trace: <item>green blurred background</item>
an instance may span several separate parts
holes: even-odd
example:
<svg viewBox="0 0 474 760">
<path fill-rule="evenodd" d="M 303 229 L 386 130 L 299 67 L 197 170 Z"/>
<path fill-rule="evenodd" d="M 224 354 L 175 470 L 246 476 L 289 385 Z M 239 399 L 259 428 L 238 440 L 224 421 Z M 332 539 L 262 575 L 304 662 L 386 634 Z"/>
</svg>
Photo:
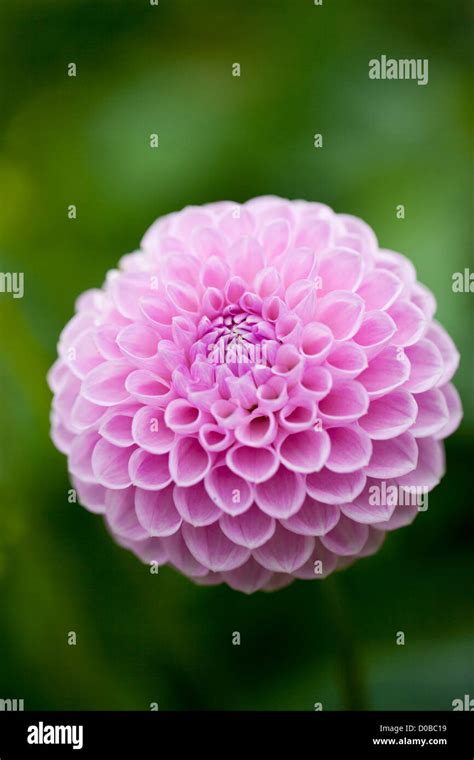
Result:
<svg viewBox="0 0 474 760">
<path fill-rule="evenodd" d="M 473 535 L 472 473 L 473 445 L 472 294 L 451 292 L 452 273 L 468 266 L 472 156 L 470 152 L 468 2 L 325 0 L 321 8 L 309 0 L 160 0 L 156 8 L 146 0 L 2 0 L 0 14 L 0 270 L 25 272 L 25 296 L 21 301 L 0 293 L 2 341 L 0 556 L 0 698 L 24 698 L 26 709 L 148 709 L 152 701 L 162 709 L 312 709 L 316 701 L 326 709 L 451 709 L 452 699 L 474 694 Z M 229 198 L 238 201 L 266 193 L 325 202 L 339 211 L 359 215 L 373 226 L 382 245 L 407 254 L 438 299 L 438 314 L 464 355 L 456 380 L 466 410 L 462 426 L 447 444 L 448 474 L 430 498 L 430 508 L 409 528 L 392 534 L 379 554 L 323 582 L 297 582 L 284 591 L 248 597 L 224 587 L 200 588 L 166 567 L 156 575 L 111 540 L 100 518 L 69 502 L 66 460 L 50 443 L 48 418 L 51 399 L 44 377 L 55 356 L 55 343 L 80 291 L 99 285 L 121 255 L 136 248 L 144 231 L 157 216 L 188 205 Z M 429 58 L 429 85 L 420 87 L 413 81 L 370 81 L 367 61 L 382 54 L 397 58 Z M 159 149 L 149 148 L 150 133 L 159 133 Z M 67 646 L 67 632 L 77 632 L 77 647 Z M 323 149 L 313 147 L 314 133 L 323 133 Z M 67 219 L 68 205 L 77 205 L 77 220 Z M 396 205 L 405 204 L 406 219 L 396 219 Z M 77 78 L 66 76 L 69 62 L 77 64 Z M 406 646 L 396 646 L 397 631 L 405 631 Z M 231 645 L 233 631 L 241 632 L 241 647 Z M 234 62 L 241 63 L 241 78 L 231 76 Z"/>
</svg>

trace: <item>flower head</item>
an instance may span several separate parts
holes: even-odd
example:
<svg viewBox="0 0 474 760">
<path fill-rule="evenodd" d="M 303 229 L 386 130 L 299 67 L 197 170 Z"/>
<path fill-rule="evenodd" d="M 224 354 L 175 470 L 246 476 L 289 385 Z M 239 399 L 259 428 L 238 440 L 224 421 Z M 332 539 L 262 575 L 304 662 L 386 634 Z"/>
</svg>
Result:
<svg viewBox="0 0 474 760">
<path fill-rule="evenodd" d="M 76 313 L 60 335 L 59 356 L 48 377 L 53 394 L 52 438 L 65 455 L 81 503 L 92 512 L 103 514 L 114 538 L 146 562 L 168 563 L 201 584 L 225 583 L 244 592 L 282 587 L 295 578 L 321 578 L 356 559 L 376 552 L 388 531 L 410 523 L 444 473 L 443 439 L 458 426 L 462 414 L 459 396 L 450 381 L 460 361 L 455 345 L 434 318 L 435 297 L 417 281 L 413 265 L 401 254 L 379 248 L 372 228 L 357 218 L 337 214 L 322 204 L 261 196 L 242 205 L 228 202 L 191 207 L 157 220 L 143 237 L 141 250 L 123 257 L 117 270 L 109 271 L 103 289 L 87 291 L 77 300 Z"/>
</svg>

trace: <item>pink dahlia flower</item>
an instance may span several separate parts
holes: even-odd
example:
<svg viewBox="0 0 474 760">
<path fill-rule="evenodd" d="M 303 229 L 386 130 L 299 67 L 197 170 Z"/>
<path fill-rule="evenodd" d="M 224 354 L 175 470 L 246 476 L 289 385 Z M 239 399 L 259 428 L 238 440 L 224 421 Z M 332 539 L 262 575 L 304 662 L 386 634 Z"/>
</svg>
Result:
<svg viewBox="0 0 474 760">
<path fill-rule="evenodd" d="M 77 302 L 76 313 L 61 334 L 58 359 L 48 374 L 53 393 L 52 438 L 65 455 L 80 501 L 89 510 L 103 515 L 115 541 L 136 553 L 144 562 L 168 563 L 201 584 L 225 583 L 244 592 L 281 588 L 295 578 L 319 578 L 379 549 L 386 532 L 411 523 L 420 507 L 419 499 L 438 483 L 444 472 L 443 439 L 456 429 L 462 414 L 459 396 L 450 382 L 460 358 L 450 337 L 434 319 L 435 297 L 417 281 L 414 266 L 401 254 L 380 248 L 371 227 L 355 217 L 337 214 L 322 204 L 261 196 L 242 205 L 226 202 L 188 208 L 155 221 L 143 239 L 141 250 L 125 256 L 107 276 L 103 289 L 85 292 Z M 403 498 L 415 490 L 416 499 Z"/>
</svg>

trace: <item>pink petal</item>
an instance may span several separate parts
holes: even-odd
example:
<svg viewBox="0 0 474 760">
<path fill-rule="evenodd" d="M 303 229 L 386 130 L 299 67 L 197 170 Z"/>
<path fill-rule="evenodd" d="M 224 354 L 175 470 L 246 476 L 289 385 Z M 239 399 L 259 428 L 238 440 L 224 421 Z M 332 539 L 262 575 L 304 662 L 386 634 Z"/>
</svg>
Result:
<svg viewBox="0 0 474 760">
<path fill-rule="evenodd" d="M 373 530 L 379 530 L 382 532 L 394 530 L 411 524 L 419 513 L 418 507 L 414 506 L 401 505 L 396 507 L 390 519 L 384 522 L 381 522 L 373 525 Z"/>
<path fill-rule="evenodd" d="M 205 578 L 209 573 L 208 568 L 196 560 L 189 550 L 185 542 L 181 530 L 167 537 L 162 539 L 164 545 L 168 553 L 170 562 L 179 570 L 184 574 L 193 578 Z"/>
<path fill-rule="evenodd" d="M 205 420 L 205 418 L 202 411 L 184 399 L 180 398 L 170 402 L 166 408 L 164 418 L 167 425 L 170 429 L 177 433 L 186 434 L 190 434 L 198 431 Z"/>
<path fill-rule="evenodd" d="M 250 236 L 254 230 L 255 226 L 255 221 L 251 213 L 241 206 L 234 204 L 234 208 L 228 210 L 220 219 L 218 223 L 218 230 L 226 236 L 228 240 L 232 242 L 244 237 Z"/>
<path fill-rule="evenodd" d="M 101 364 L 90 371 L 82 382 L 81 393 L 87 400 L 100 406 L 111 406 L 124 401 L 128 398 L 129 394 L 125 386 L 126 381 L 130 371 L 130 366 L 124 362 L 110 361 Z"/>
<path fill-rule="evenodd" d="M 369 400 L 368 395 L 364 387 L 357 381 L 353 380 L 339 383 L 332 387 L 331 391 L 319 402 L 319 414 L 323 421 L 332 424 L 341 424 L 350 422 L 356 420 L 367 412 L 369 404 Z"/>
<path fill-rule="evenodd" d="M 230 275 L 230 270 L 227 263 L 219 256 L 215 255 L 211 255 L 201 267 L 200 278 L 202 285 L 206 288 L 214 288 L 220 291 L 222 291 Z"/>
<path fill-rule="evenodd" d="M 448 410 L 449 420 L 446 424 L 434 437 L 439 439 L 447 437 L 455 431 L 459 425 L 462 418 L 463 411 L 460 397 L 455 387 L 450 382 L 440 389 L 445 398 Z"/>
<path fill-rule="evenodd" d="M 263 483 L 258 484 L 255 489 L 255 500 L 261 510 L 271 517 L 278 518 L 285 518 L 289 517 L 299 510 L 304 501 L 306 493 L 304 480 L 303 476 L 296 474 L 282 466 L 280 466 L 277 472 L 269 479 Z"/>
<path fill-rule="evenodd" d="M 422 339 L 415 345 L 409 346 L 404 349 L 410 363 L 411 367 L 409 378 L 405 383 L 404 387 L 408 390 L 414 393 L 420 393 L 428 390 L 434 387 L 441 380 L 444 370 L 443 360 L 439 349 L 430 341 Z"/>
<path fill-rule="evenodd" d="M 367 310 L 384 310 L 389 308 L 396 300 L 400 294 L 403 288 L 403 282 L 390 271 L 383 269 L 376 269 L 366 276 L 357 291 L 358 295 L 363 298 Z"/>
<path fill-rule="evenodd" d="M 239 300 L 239 304 L 244 311 L 253 314 L 260 314 L 262 309 L 263 303 L 262 299 L 253 291 L 247 290 L 241 297 Z"/>
<path fill-rule="evenodd" d="M 129 465 L 129 472 L 131 480 L 134 485 L 147 490 L 161 490 L 171 483 L 171 477 L 168 464 L 168 454 L 153 454 L 137 448 L 130 458 Z"/>
<path fill-rule="evenodd" d="M 298 280 L 310 279 L 314 273 L 315 265 L 316 264 L 314 252 L 307 248 L 299 248 L 288 253 L 282 263 L 282 267 L 281 271 L 284 287 L 286 288 L 294 282 Z"/>
<path fill-rule="evenodd" d="M 387 269 L 397 276 L 404 283 L 406 292 L 410 292 L 412 286 L 416 281 L 416 271 L 414 266 L 411 261 L 401 254 L 397 252 L 386 249 L 379 249 L 377 260 L 377 269 Z"/>
<path fill-rule="evenodd" d="M 353 337 L 358 330 L 362 322 L 365 307 L 363 299 L 357 295 L 352 293 L 340 290 L 331 292 L 322 298 L 318 303 L 316 311 L 316 319 L 327 326 L 331 331 L 336 340 L 347 340 Z"/>
<path fill-rule="evenodd" d="M 324 547 L 338 555 L 343 556 L 349 556 L 357 554 L 362 549 L 368 538 L 368 529 L 367 525 L 355 522 L 344 515 L 341 515 L 340 519 L 335 527 L 326 535 L 320 537 L 320 541 Z"/>
<path fill-rule="evenodd" d="M 282 376 L 289 384 L 293 384 L 300 379 L 303 371 L 303 360 L 299 352 L 296 347 L 290 344 L 282 344 L 278 350 L 276 355 L 276 359 L 272 367 L 272 372 L 276 375 Z"/>
<path fill-rule="evenodd" d="M 257 411 L 247 418 L 246 421 L 236 427 L 235 432 L 235 437 L 242 443 L 248 446 L 256 447 L 267 446 L 274 440 L 277 430 L 277 426 L 275 418 L 272 412 L 268 412 L 264 413 Z"/>
<path fill-rule="evenodd" d="M 175 394 L 169 383 L 157 375 L 147 370 L 135 370 L 129 374 L 126 379 L 125 386 L 128 393 L 135 399 L 145 404 L 151 404 L 165 408 Z"/>
<path fill-rule="evenodd" d="M 208 259 L 208 261 L 223 260 L 227 252 L 227 242 L 224 236 L 215 230 L 209 227 L 204 227 L 195 229 L 192 237 L 193 247 L 196 254 L 202 259 Z M 204 284 L 213 284 L 207 282 Z M 226 275 L 225 280 L 228 279 Z M 221 286 L 216 284 L 217 287 Z"/>
<path fill-rule="evenodd" d="M 358 382 L 362 383 L 371 399 L 387 394 L 407 381 L 410 373 L 410 364 L 404 350 L 395 346 L 387 346 L 382 352 L 370 360 L 369 366 L 358 378 Z"/>
<path fill-rule="evenodd" d="M 245 280 L 248 284 L 252 284 L 254 279 L 258 272 L 262 270 L 264 266 L 264 261 L 263 248 L 255 239 L 246 237 L 238 240 L 230 247 L 228 258 L 230 262 L 233 274 L 238 276 Z"/>
<path fill-rule="evenodd" d="M 373 440 L 373 452 L 369 465 L 364 468 L 365 473 L 370 477 L 379 478 L 390 478 L 405 475 L 416 468 L 418 459 L 418 448 L 417 443 L 414 438 L 409 432 L 405 432 L 395 438 L 387 440 Z"/>
<path fill-rule="evenodd" d="M 233 404 L 240 405 L 246 409 L 254 405 L 256 400 L 256 386 L 249 372 L 239 377 L 230 376 L 226 380 L 226 384 L 230 392 Z"/>
<path fill-rule="evenodd" d="M 301 380 L 299 385 L 304 394 L 308 395 L 315 401 L 319 401 L 326 397 L 330 391 L 333 383 L 332 376 L 328 369 L 317 365 L 310 365 L 305 367 Z"/>
<path fill-rule="evenodd" d="M 242 445 L 236 445 L 228 451 L 226 459 L 228 467 L 238 475 L 254 483 L 260 483 L 268 479 L 275 473 L 278 468 L 279 464 L 275 451 L 269 447 L 258 449 Z"/>
<path fill-rule="evenodd" d="M 169 338 L 172 333 L 172 321 L 176 312 L 174 307 L 170 300 L 156 295 L 148 295 L 140 298 L 139 305 L 140 313 L 151 326 L 154 327 L 162 338 Z"/>
<path fill-rule="evenodd" d="M 221 573 L 218 573 L 209 571 L 205 576 L 192 578 L 193 581 L 196 585 L 208 587 L 219 585 L 223 583 L 223 578 Z"/>
<path fill-rule="evenodd" d="M 89 483 L 82 481 L 77 478 L 73 478 L 73 484 L 77 492 L 79 502 L 91 512 L 98 514 L 105 514 L 105 505 L 106 489 L 98 484 L 94 483 Z"/>
<path fill-rule="evenodd" d="M 271 572 L 259 565 L 251 556 L 245 564 L 240 567 L 233 570 L 221 573 L 223 578 L 231 588 L 249 594 L 253 593 L 263 587 L 271 578 Z"/>
<path fill-rule="evenodd" d="M 444 394 L 439 390 L 434 388 L 422 393 L 416 394 L 416 403 L 418 407 L 418 412 L 415 421 L 409 431 L 417 438 L 424 437 L 437 434 L 447 423 L 449 419 L 449 413 Z"/>
<path fill-rule="evenodd" d="M 397 502 L 389 498 L 391 492 L 388 489 L 389 483 L 368 478 L 364 490 L 350 503 L 341 505 L 341 511 L 350 519 L 362 524 L 370 524 L 382 522 L 390 519 L 397 505 Z"/>
<path fill-rule="evenodd" d="M 202 299 L 202 312 L 209 317 L 212 318 L 220 314 L 225 306 L 225 302 L 223 294 L 218 288 L 207 288 Z"/>
<path fill-rule="evenodd" d="M 397 329 L 393 337 L 393 344 L 400 346 L 407 346 L 417 342 L 422 336 L 426 328 L 426 318 L 422 311 L 416 306 L 410 302 L 401 300 L 394 303 L 387 312 L 394 322 Z"/>
<path fill-rule="evenodd" d="M 266 299 L 280 292 L 281 286 L 281 280 L 278 271 L 273 267 L 267 267 L 258 272 L 254 281 L 255 291 L 262 299 Z"/>
<path fill-rule="evenodd" d="M 117 309 L 120 314 L 125 317 L 132 320 L 137 320 L 140 316 L 139 301 L 141 297 L 152 291 L 153 281 L 149 274 L 144 272 L 121 272 L 120 275 L 115 277 L 110 284 L 110 293 Z"/>
<path fill-rule="evenodd" d="M 93 431 L 86 431 L 80 434 L 73 439 L 70 447 L 68 466 L 70 473 L 82 481 L 89 483 L 96 482 L 96 478 L 92 468 L 92 454 L 100 438 L 97 432 Z"/>
<path fill-rule="evenodd" d="M 134 364 L 139 367 L 156 356 L 158 343 L 160 338 L 156 330 L 146 324 L 138 323 L 132 323 L 122 329 L 118 334 L 116 339 L 121 352 Z"/>
<path fill-rule="evenodd" d="M 357 425 L 342 427 L 335 427 L 328 430 L 331 445 L 330 450 L 330 454 L 326 462 L 326 466 L 329 470 L 340 473 L 344 473 L 353 472 L 364 467 L 369 463 L 372 453 L 372 444 L 368 435 Z"/>
<path fill-rule="evenodd" d="M 317 409 L 315 401 L 296 395 L 293 402 L 288 403 L 280 412 L 279 417 L 279 423 L 281 427 L 290 432 L 298 432 L 313 426 L 317 418 Z"/>
<path fill-rule="evenodd" d="M 184 488 L 179 486 L 174 486 L 174 499 L 176 508 L 183 519 L 188 523 L 196 527 L 200 527 L 212 524 L 222 515 L 221 511 L 209 496 L 202 482 L 188 488 Z"/>
<path fill-rule="evenodd" d="M 285 294 L 285 300 L 288 308 L 302 319 L 305 324 L 313 321 L 316 313 L 317 297 L 317 282 L 313 280 L 304 279 L 298 280 L 292 283 L 288 287 Z"/>
<path fill-rule="evenodd" d="M 378 530 L 371 526 L 369 526 L 369 534 L 366 542 L 361 550 L 358 555 L 360 557 L 368 557 L 378 552 L 383 543 L 385 539 L 385 532 L 381 530 Z"/>
<path fill-rule="evenodd" d="M 303 331 L 301 346 L 301 351 L 304 357 L 312 363 L 319 363 L 325 359 L 329 353 L 333 344 L 333 336 L 329 327 L 320 323 L 314 323 L 307 324 Z"/>
<path fill-rule="evenodd" d="M 337 220 L 338 224 L 342 225 L 345 231 L 345 235 L 354 238 L 359 238 L 361 245 L 361 250 L 364 254 L 364 259 L 366 264 L 378 250 L 378 242 L 374 232 L 369 225 L 359 218 L 348 214 L 337 214 Z"/>
<path fill-rule="evenodd" d="M 392 318 L 386 312 L 380 311 L 374 311 L 366 314 L 360 328 L 354 337 L 354 341 L 364 350 L 367 357 L 372 357 L 378 354 L 391 340 L 396 332 L 396 325 Z"/>
<path fill-rule="evenodd" d="M 435 321 L 431 323 L 425 336 L 436 345 L 442 357 L 444 365 L 444 370 L 439 381 L 439 385 L 444 385 L 451 380 L 459 365 L 460 357 L 459 353 L 454 343 L 451 338 L 443 327 Z"/>
<path fill-rule="evenodd" d="M 275 376 L 270 378 L 267 382 L 261 385 L 257 388 L 256 395 L 259 410 L 267 412 L 279 410 L 285 405 L 288 398 L 287 383 L 283 377 Z"/>
<path fill-rule="evenodd" d="M 126 548 L 130 549 L 142 562 L 149 563 L 153 562 L 157 563 L 160 567 L 165 565 L 168 560 L 168 553 L 161 539 L 155 538 L 149 538 L 138 541 L 127 539 L 120 537 L 118 543 Z"/>
<path fill-rule="evenodd" d="M 262 316 L 267 322 L 276 323 L 282 316 L 288 312 L 288 310 L 284 302 L 277 296 L 273 296 L 266 299 L 263 305 L 262 312 Z"/>
<path fill-rule="evenodd" d="M 422 438 L 417 440 L 418 456 L 417 465 L 408 473 L 402 474 L 396 478 L 399 485 L 410 487 L 417 486 L 429 491 L 439 483 L 445 472 L 445 456 L 443 443 L 432 438 Z"/>
<path fill-rule="evenodd" d="M 309 559 L 299 568 L 294 571 L 295 577 L 306 580 L 323 579 L 335 570 L 338 564 L 338 556 L 331 552 L 316 538 L 314 549 Z"/>
<path fill-rule="evenodd" d="M 288 223 L 285 219 L 277 219 L 264 227 L 261 234 L 261 242 L 268 261 L 270 261 L 281 255 L 287 249 L 290 236 L 290 227 Z"/>
<path fill-rule="evenodd" d="M 348 342 L 347 343 L 337 344 L 330 352 L 326 360 L 326 365 L 331 371 L 333 379 L 347 380 L 357 377 L 368 365 L 366 354 L 359 346 L 354 343 Z"/>
<path fill-rule="evenodd" d="M 107 488 L 114 489 L 122 489 L 131 485 L 131 480 L 128 468 L 130 458 L 135 448 L 134 446 L 125 448 L 116 446 L 101 438 L 96 445 L 92 454 L 91 463 L 92 469 L 95 477 L 100 484 Z"/>
<path fill-rule="evenodd" d="M 50 390 L 54 393 L 58 393 L 62 388 L 66 379 L 70 374 L 70 370 L 61 358 L 58 357 L 47 373 L 47 380 Z"/>
<path fill-rule="evenodd" d="M 198 295 L 195 288 L 191 285 L 183 282 L 179 283 L 175 282 L 167 285 L 167 294 L 171 301 L 178 310 L 185 315 L 189 314 L 194 315 L 199 311 L 200 303 Z"/>
<path fill-rule="evenodd" d="M 90 371 L 104 362 L 104 358 L 98 350 L 94 338 L 95 328 L 90 328 L 80 333 L 70 345 L 65 353 L 64 359 L 70 369 L 78 378 L 83 379 Z"/>
<path fill-rule="evenodd" d="M 322 251 L 327 248 L 331 239 L 331 225 L 325 220 L 316 218 L 312 221 L 306 220 L 304 224 L 299 231 L 296 236 L 295 242 L 296 246 L 304 246 L 309 248 L 316 253 Z"/>
<path fill-rule="evenodd" d="M 392 438 L 409 429 L 416 418 L 417 412 L 417 404 L 412 395 L 405 390 L 396 390 L 380 398 L 371 401 L 367 414 L 359 419 L 358 423 L 369 435 L 373 439 L 385 439 Z"/>
<path fill-rule="evenodd" d="M 234 428 L 238 422 L 242 421 L 246 416 L 243 410 L 234 402 L 224 399 L 220 399 L 211 404 L 211 411 L 219 426 L 223 428 Z"/>
<path fill-rule="evenodd" d="M 209 526 L 197 528 L 187 524 L 183 524 L 182 535 L 192 555 L 204 566 L 215 572 L 228 571 L 239 567 L 245 563 L 250 555 L 250 551 L 246 548 L 235 544 L 228 539 L 222 531 L 217 522 Z"/>
<path fill-rule="evenodd" d="M 132 435 L 135 442 L 143 449 L 152 453 L 161 454 L 169 452 L 173 444 L 176 435 L 165 424 L 163 411 L 149 406 L 144 406 L 134 415 L 132 426 Z"/>
<path fill-rule="evenodd" d="M 177 282 L 189 285 L 195 290 L 199 275 L 201 263 L 197 257 L 189 253 L 172 250 L 161 260 L 160 279 L 164 285 L 173 284 Z"/>
<path fill-rule="evenodd" d="M 278 340 L 282 342 L 289 342 L 298 345 L 300 342 L 303 330 L 302 322 L 298 316 L 291 312 L 287 312 L 279 317 L 275 325 L 275 333 Z"/>
<path fill-rule="evenodd" d="M 97 425 L 101 419 L 106 413 L 106 407 L 97 405 L 90 402 L 80 395 L 78 395 L 71 409 L 70 422 L 71 424 L 76 430 L 81 432 Z"/>
<path fill-rule="evenodd" d="M 330 531 L 337 523 L 340 517 L 340 511 L 338 506 L 321 503 L 313 499 L 307 495 L 304 502 L 298 512 L 287 519 L 281 521 L 282 526 L 295 533 L 303 535 L 318 536 L 324 535 Z"/>
<path fill-rule="evenodd" d="M 309 474 L 306 478 L 306 488 L 309 495 L 316 500 L 328 504 L 340 504 L 349 502 L 356 498 L 363 489 L 367 478 L 363 472 L 356 472 L 345 474 L 334 473 L 324 467 L 319 473 Z"/>
<path fill-rule="evenodd" d="M 411 300 L 424 314 L 427 320 L 431 320 L 433 317 L 436 310 L 436 301 L 431 291 L 426 287 L 417 281 L 412 287 Z"/>
<path fill-rule="evenodd" d="M 107 413 L 105 417 L 102 421 L 99 430 L 100 435 L 114 445 L 121 447 L 130 447 L 134 442 L 131 429 L 134 415 L 137 407 L 132 407 L 129 409 L 121 409 L 121 411 L 112 411 L 112 413 Z"/>
<path fill-rule="evenodd" d="M 360 283 L 362 276 L 362 258 L 358 252 L 347 248 L 332 248 L 325 253 L 319 261 L 317 273 L 321 280 L 322 286 L 320 294 L 322 296 L 331 291 L 337 290 L 343 287 L 348 291 L 352 291 L 356 290 Z"/>
<path fill-rule="evenodd" d="M 72 373 L 68 372 L 68 374 L 65 378 L 60 391 L 54 396 L 52 408 L 66 426 L 71 425 L 71 411 L 77 399 L 81 392 L 81 383 L 79 379 L 75 377 Z"/>
<path fill-rule="evenodd" d="M 187 487 L 195 484 L 202 480 L 210 469 L 211 463 L 211 459 L 209 453 L 202 447 L 197 439 L 189 437 L 181 437 L 174 443 L 170 453 L 169 464 L 171 476 L 176 484 L 182 486 Z"/>
<path fill-rule="evenodd" d="M 323 430 L 310 429 L 302 432 L 286 434 L 280 443 L 279 448 L 280 459 L 287 468 L 296 472 L 303 473 L 310 473 L 318 471 L 324 466 L 329 455 L 330 449 L 330 441 L 327 432 Z"/>
<path fill-rule="evenodd" d="M 241 278 L 237 276 L 232 276 L 228 281 L 225 287 L 224 293 L 225 297 L 229 303 L 238 303 L 240 299 L 246 291 L 246 282 Z"/>
<path fill-rule="evenodd" d="M 137 488 L 135 496 L 135 508 L 138 520 L 143 529 L 151 536 L 163 537 L 172 535 L 178 531 L 182 523 L 182 517 L 175 508 L 173 496 L 173 487 L 170 486 L 158 492 Z"/>
<path fill-rule="evenodd" d="M 245 513 L 234 516 L 227 514 L 222 515 L 219 522 L 221 528 L 224 534 L 234 543 L 252 550 L 260 546 L 270 539 L 275 530 L 275 520 L 263 512 L 254 504 Z"/>
<path fill-rule="evenodd" d="M 286 587 L 291 584 L 294 580 L 296 576 L 286 573 L 273 573 L 271 579 L 263 586 L 262 590 L 266 592 L 271 592 L 279 590 Z"/>
<path fill-rule="evenodd" d="M 277 523 L 276 529 L 274 535 L 262 546 L 253 550 L 253 557 L 264 567 L 273 572 L 292 573 L 306 562 L 310 556 L 314 548 L 315 543 L 312 537 L 299 535 L 287 530 Z"/>
<path fill-rule="evenodd" d="M 253 502 L 253 489 L 245 480 L 237 475 L 224 464 L 215 466 L 206 476 L 205 481 L 205 487 L 209 496 L 220 509 L 231 515 L 236 515 L 246 511 Z"/>
<path fill-rule="evenodd" d="M 194 231 L 202 228 L 206 228 L 212 222 L 211 217 L 208 213 L 204 212 L 202 207 L 194 206 L 189 206 L 186 210 L 186 214 L 177 214 L 175 220 L 176 226 L 172 227 L 176 233 L 178 238 L 190 236 Z"/>
<path fill-rule="evenodd" d="M 94 318 L 94 313 L 90 311 L 83 311 L 75 314 L 62 330 L 59 341 L 61 352 L 65 351 L 84 330 L 93 326 Z"/>
<path fill-rule="evenodd" d="M 135 488 L 131 487 L 126 489 L 116 490 L 107 490 L 105 499 L 106 513 L 106 520 L 113 533 L 125 538 L 132 540 L 141 540 L 148 537 L 147 531 L 142 527 L 138 521 L 135 509 Z"/>
<path fill-rule="evenodd" d="M 206 423 L 199 429 L 199 439 L 203 447 L 210 452 L 217 452 L 226 450 L 230 446 L 234 439 L 233 433 L 231 431 L 221 429 L 219 425 L 210 423 Z"/>
</svg>

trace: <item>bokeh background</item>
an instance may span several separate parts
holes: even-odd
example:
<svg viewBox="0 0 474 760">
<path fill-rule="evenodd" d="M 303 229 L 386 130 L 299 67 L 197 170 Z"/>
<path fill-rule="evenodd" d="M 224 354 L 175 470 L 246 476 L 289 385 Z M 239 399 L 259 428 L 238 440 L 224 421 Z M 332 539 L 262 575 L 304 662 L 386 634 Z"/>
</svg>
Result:
<svg viewBox="0 0 474 760">
<path fill-rule="evenodd" d="M 322 8 L 309 0 L 159 0 L 159 6 L 137 0 L 1 0 L 0 19 L 0 270 L 25 272 L 25 296 L 21 301 L 0 293 L 1 344 L 0 697 L 24 698 L 26 709 L 148 709 L 152 701 L 162 709 L 312 709 L 316 701 L 328 709 L 451 709 L 452 699 L 474 694 L 473 505 L 472 293 L 452 293 L 452 274 L 469 266 L 471 178 L 469 102 L 469 3 L 457 1 L 325 0 Z M 360 215 L 375 228 L 381 244 L 412 257 L 420 277 L 437 295 L 438 313 L 464 357 L 456 379 L 466 409 L 462 426 L 447 443 L 448 474 L 430 498 L 430 507 L 411 527 L 391 534 L 380 553 L 323 582 L 298 581 L 282 592 L 244 596 L 225 587 L 199 588 L 166 567 L 157 576 L 111 540 L 100 518 L 69 502 L 66 462 L 49 440 L 50 394 L 44 377 L 55 356 L 55 343 L 80 291 L 99 285 L 121 255 L 136 248 L 145 229 L 158 216 L 187 205 L 223 199 L 243 200 L 264 193 L 322 201 L 339 211 Z M 367 61 L 382 54 L 397 58 L 429 58 L 429 85 L 420 87 L 413 81 L 370 81 Z M 149 148 L 150 133 L 159 133 L 159 149 Z M 323 149 L 313 147 L 314 133 L 323 133 Z M 67 632 L 77 632 L 77 646 L 67 646 Z M 396 205 L 405 204 L 406 219 L 396 219 Z M 397 631 L 405 631 L 406 646 L 395 645 Z M 77 78 L 66 76 L 69 62 L 77 64 Z M 233 631 L 241 632 L 241 647 L 231 645 Z M 68 205 L 77 205 L 77 220 L 68 219 Z M 234 62 L 241 63 L 241 78 L 231 76 Z"/>
</svg>

